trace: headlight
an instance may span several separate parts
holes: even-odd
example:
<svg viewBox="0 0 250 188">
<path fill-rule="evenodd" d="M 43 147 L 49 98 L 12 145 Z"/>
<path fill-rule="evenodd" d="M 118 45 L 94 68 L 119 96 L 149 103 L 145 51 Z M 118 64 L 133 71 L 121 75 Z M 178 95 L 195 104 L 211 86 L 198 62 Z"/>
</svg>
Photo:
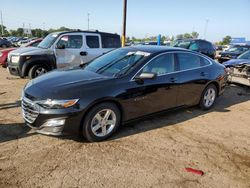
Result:
<svg viewBox="0 0 250 188">
<path fill-rule="evenodd" d="M 72 106 L 76 104 L 79 100 L 79 99 L 63 100 L 55 100 L 47 99 L 49 100 L 39 101 L 36 103 L 43 107 L 49 109 L 58 109 L 67 108 Z"/>
<path fill-rule="evenodd" d="M 11 58 L 11 62 L 14 63 L 18 63 L 20 58 L 20 56 L 12 56 Z"/>
</svg>

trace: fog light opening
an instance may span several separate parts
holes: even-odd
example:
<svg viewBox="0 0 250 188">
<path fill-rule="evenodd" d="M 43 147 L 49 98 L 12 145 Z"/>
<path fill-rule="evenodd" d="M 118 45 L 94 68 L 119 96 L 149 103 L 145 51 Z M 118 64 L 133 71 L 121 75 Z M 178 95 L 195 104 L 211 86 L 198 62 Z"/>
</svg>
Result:
<svg viewBox="0 0 250 188">
<path fill-rule="evenodd" d="M 65 124 L 65 119 L 51 119 L 47 121 L 43 124 L 43 127 L 52 127 L 61 126 Z"/>
</svg>

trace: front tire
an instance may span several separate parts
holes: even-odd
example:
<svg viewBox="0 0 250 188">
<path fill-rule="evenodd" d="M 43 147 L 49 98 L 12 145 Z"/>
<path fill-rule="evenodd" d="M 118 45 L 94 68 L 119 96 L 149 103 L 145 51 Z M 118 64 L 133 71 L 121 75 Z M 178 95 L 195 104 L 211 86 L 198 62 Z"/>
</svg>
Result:
<svg viewBox="0 0 250 188">
<path fill-rule="evenodd" d="M 36 65 L 32 67 L 29 71 L 28 75 L 30 79 L 33 79 L 44 74 L 48 72 L 47 68 L 42 65 Z"/>
<path fill-rule="evenodd" d="M 89 111 L 84 119 L 81 132 L 85 139 L 90 142 L 97 142 L 105 140 L 111 136 L 118 128 L 120 124 L 121 116 L 120 111 L 116 105 L 112 103 L 102 103 L 95 106 Z"/>
<path fill-rule="evenodd" d="M 201 97 L 199 105 L 201 109 L 206 110 L 208 110 L 212 108 L 216 100 L 217 96 L 217 87 L 213 84 L 211 84 L 207 86 L 203 92 Z"/>
</svg>

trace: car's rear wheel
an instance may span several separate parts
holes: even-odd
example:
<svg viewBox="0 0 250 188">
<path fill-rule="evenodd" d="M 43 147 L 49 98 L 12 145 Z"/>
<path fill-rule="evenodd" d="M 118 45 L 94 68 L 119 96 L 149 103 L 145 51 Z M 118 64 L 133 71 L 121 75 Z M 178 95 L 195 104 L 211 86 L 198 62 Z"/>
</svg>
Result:
<svg viewBox="0 0 250 188">
<path fill-rule="evenodd" d="M 3 43 L 2 48 L 6 48 L 8 47 L 4 44 Z"/>
<path fill-rule="evenodd" d="M 203 92 L 200 100 L 200 104 L 199 104 L 202 109 L 204 110 L 208 110 L 212 108 L 216 100 L 217 96 L 217 89 L 215 85 L 213 84 L 211 84 L 207 86 Z"/>
<path fill-rule="evenodd" d="M 112 135 L 118 128 L 120 124 L 121 117 L 120 112 L 118 108 L 115 104 L 111 103 L 101 103 L 92 108 L 88 113 L 85 118 L 83 122 L 82 129 L 82 133 L 86 140 L 90 141 L 88 142 L 102 141 L 106 139 Z"/>
<path fill-rule="evenodd" d="M 29 71 L 29 74 L 28 75 L 30 79 L 32 79 L 42 75 L 48 72 L 47 68 L 42 65 L 37 65 L 33 66 Z"/>
</svg>

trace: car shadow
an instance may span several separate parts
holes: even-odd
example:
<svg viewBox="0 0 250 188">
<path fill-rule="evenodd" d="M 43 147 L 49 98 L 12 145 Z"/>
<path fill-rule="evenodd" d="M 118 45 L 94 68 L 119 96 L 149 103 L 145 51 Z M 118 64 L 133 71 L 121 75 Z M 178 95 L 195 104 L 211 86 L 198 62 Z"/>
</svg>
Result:
<svg viewBox="0 0 250 188">
<path fill-rule="evenodd" d="M 30 130 L 30 128 L 23 123 L 22 123 L 4 124 L 0 123 L 0 143 L 6 142 L 23 138 L 31 136 L 35 134 L 36 133 L 28 133 Z"/>
<path fill-rule="evenodd" d="M 12 108 L 20 107 L 21 105 L 21 101 L 19 100 L 13 103 L 0 104 L 0 110 L 4 110 Z"/>
</svg>

